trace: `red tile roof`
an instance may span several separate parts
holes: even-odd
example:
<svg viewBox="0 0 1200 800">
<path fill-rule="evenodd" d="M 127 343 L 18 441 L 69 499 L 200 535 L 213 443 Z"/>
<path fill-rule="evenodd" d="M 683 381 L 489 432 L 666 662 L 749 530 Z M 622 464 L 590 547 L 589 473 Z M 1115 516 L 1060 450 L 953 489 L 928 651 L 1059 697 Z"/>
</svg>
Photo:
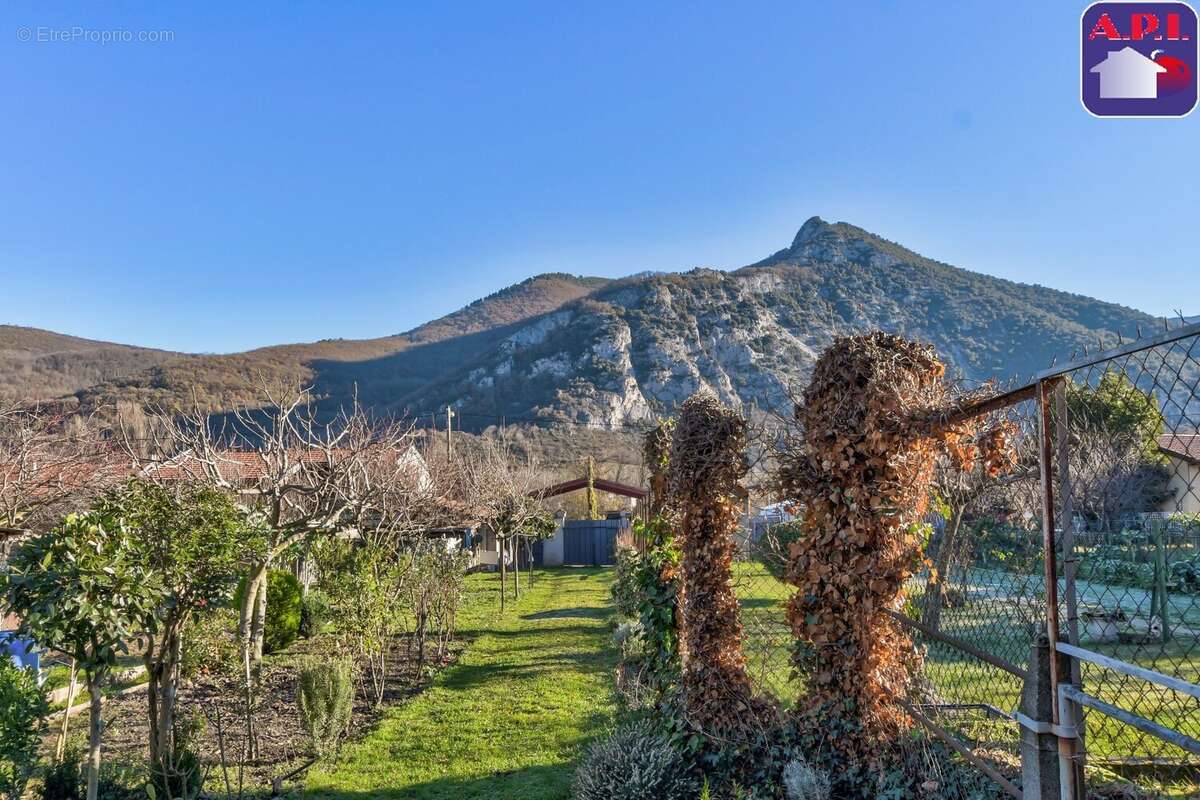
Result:
<svg viewBox="0 0 1200 800">
<path fill-rule="evenodd" d="M 271 467 L 259 451 L 224 450 L 216 454 L 217 468 L 222 479 L 234 483 L 249 483 L 271 475 Z M 200 458 L 191 454 L 183 454 L 148 470 L 157 478 L 164 480 L 175 480 L 187 478 L 199 478 L 205 476 L 205 465 Z M 325 462 L 328 457 L 325 451 L 318 448 L 306 449 L 297 449 L 289 452 L 289 460 L 293 466 L 300 464 L 319 464 Z M 410 445 L 406 450 L 396 452 L 398 457 L 407 458 L 412 453 L 421 458 Z M 344 450 L 332 450 L 332 456 L 335 460 L 349 453 Z"/>
<path fill-rule="evenodd" d="M 105 453 L 100 455 L 42 465 L 37 464 L 20 466 L 13 463 L 0 464 L 0 477 L 12 481 L 17 481 L 23 469 L 28 471 L 25 478 L 31 485 L 50 486 L 85 486 L 99 479 L 125 476 L 132 473 L 132 467 L 128 458 L 123 455 L 115 453 Z"/>
<path fill-rule="evenodd" d="M 1195 464 L 1200 464 L 1200 434 L 1168 434 L 1159 437 L 1158 443 L 1160 450 L 1168 454 Z"/>
</svg>

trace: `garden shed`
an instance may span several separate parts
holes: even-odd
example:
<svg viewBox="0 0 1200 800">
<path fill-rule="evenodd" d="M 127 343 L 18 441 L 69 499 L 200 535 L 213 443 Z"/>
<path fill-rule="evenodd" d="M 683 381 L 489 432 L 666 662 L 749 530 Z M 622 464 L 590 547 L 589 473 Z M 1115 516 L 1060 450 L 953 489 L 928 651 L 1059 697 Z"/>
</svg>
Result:
<svg viewBox="0 0 1200 800">
<path fill-rule="evenodd" d="M 541 543 L 541 562 L 547 566 L 568 565 L 601 566 L 615 563 L 616 544 L 621 535 L 631 531 L 631 516 L 626 512 L 610 512 L 602 519 L 561 520 L 553 537 Z M 594 490 L 629 498 L 635 502 L 645 500 L 648 490 L 596 477 L 591 480 L 590 485 Z M 544 488 L 534 494 L 539 500 L 589 488 L 589 479 L 581 477 Z"/>
</svg>

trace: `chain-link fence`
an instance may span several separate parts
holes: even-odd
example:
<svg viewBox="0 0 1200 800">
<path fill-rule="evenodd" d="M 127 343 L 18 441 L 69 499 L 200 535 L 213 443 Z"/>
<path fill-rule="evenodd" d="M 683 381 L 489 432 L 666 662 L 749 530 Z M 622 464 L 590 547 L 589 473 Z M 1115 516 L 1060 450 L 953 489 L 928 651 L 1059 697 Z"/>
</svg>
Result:
<svg viewBox="0 0 1200 800">
<path fill-rule="evenodd" d="M 796 589 L 782 581 L 782 562 L 763 553 L 761 538 L 747 542 L 740 550 L 741 557 L 734 565 L 735 588 L 739 601 L 744 632 L 743 647 L 749 675 L 760 692 L 774 698 L 784 706 L 793 704 L 801 687 L 794 678 L 791 661 L 795 638 L 788 623 L 786 603 Z"/>
<path fill-rule="evenodd" d="M 981 762 L 1015 783 L 1019 777 L 1019 731 L 1012 716 L 1019 703 L 1033 643 L 1046 626 L 1043 567 L 1044 542 L 1042 533 L 1037 404 L 1027 391 L 1017 390 L 998 410 L 988 414 L 990 424 L 1009 422 L 1016 466 L 994 477 L 979 467 L 966 471 L 941 462 L 936 471 L 930 539 L 924 569 L 909 581 L 903 616 L 915 646 L 921 654 L 925 672 L 912 684 L 907 702 L 938 727 L 966 745 Z"/>
<path fill-rule="evenodd" d="M 1063 578 L 1059 592 L 1064 639 L 1085 651 L 1072 662 L 1072 681 L 1082 694 L 1085 728 L 1081 750 L 1088 764 L 1173 785 L 1196 786 L 1200 773 L 1200 753 L 1181 745 L 1200 740 L 1200 595 L 1200 333 L 1166 336 L 1150 346 L 1135 344 L 1059 371 L 1053 389 L 1054 456 Z M 1158 675 L 1138 674 L 1140 668 Z"/>
<path fill-rule="evenodd" d="M 1011 422 L 1015 468 L 999 475 L 939 468 L 925 569 L 909 581 L 902 617 L 924 666 L 905 700 L 915 717 L 990 774 L 1011 794 L 1021 796 L 1021 736 L 1033 729 L 1069 740 L 1063 762 L 1087 766 L 1088 781 L 1118 777 L 1172 796 L 1200 796 L 1200 500 L 1200 326 L 1191 325 L 1072 362 L 979 408 L 980 423 Z M 803 690 L 803 676 L 794 676 L 790 659 L 796 642 L 786 620 L 786 603 L 794 589 L 780 580 L 787 541 L 772 543 L 751 525 L 735 577 L 742 612 L 748 668 L 760 691 L 790 705 Z M 1059 691 L 1052 718 L 1039 723 L 1018 712 L 1038 639 L 1066 657 L 1050 683 Z M 1076 739 L 1070 735 L 1075 714 L 1083 715 Z M 1082 798 L 1083 780 L 1067 790 Z"/>
</svg>

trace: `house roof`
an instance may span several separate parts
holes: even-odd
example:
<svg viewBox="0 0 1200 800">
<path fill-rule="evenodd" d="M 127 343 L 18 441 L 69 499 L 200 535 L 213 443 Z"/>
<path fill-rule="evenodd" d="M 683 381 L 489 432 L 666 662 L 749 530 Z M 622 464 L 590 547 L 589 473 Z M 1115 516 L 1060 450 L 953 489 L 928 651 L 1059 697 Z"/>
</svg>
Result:
<svg viewBox="0 0 1200 800">
<path fill-rule="evenodd" d="M 1105 59 L 1090 69 L 1090 73 L 1102 73 L 1109 69 L 1123 70 L 1129 68 L 1142 68 L 1154 73 L 1164 73 L 1168 70 L 1150 58 L 1131 47 L 1127 46 L 1121 50 L 1110 52 Z"/>
<path fill-rule="evenodd" d="M 1160 451 L 1166 454 L 1194 464 L 1200 465 L 1200 434 L 1167 434 L 1159 437 L 1158 444 Z"/>
<path fill-rule="evenodd" d="M 619 483 L 595 477 L 593 484 L 596 490 L 638 499 L 645 498 L 648 494 L 648 490 Z M 587 488 L 587 478 L 578 478 L 554 485 L 529 493 L 534 497 L 543 499 Z"/>
<path fill-rule="evenodd" d="M 251 450 L 225 450 L 216 453 L 216 467 L 221 479 L 233 483 L 253 483 L 271 474 L 271 469 L 260 452 Z M 205 463 L 197 456 L 191 453 L 184 453 L 164 463 L 152 466 L 146 470 L 161 480 L 177 480 L 202 477 L 205 473 Z M 289 452 L 289 458 L 294 466 L 320 464 L 329 457 L 323 449 L 297 449 Z M 414 446 L 410 445 L 397 455 L 397 463 L 408 463 L 422 475 L 422 480 L 428 480 L 428 471 L 424 460 Z M 346 455 L 347 451 L 333 450 L 330 454 L 335 460 Z"/>
<path fill-rule="evenodd" d="M 68 486 L 84 485 L 97 478 L 128 475 L 132 469 L 130 460 L 122 454 L 115 452 L 105 452 L 100 454 L 81 458 L 67 458 L 42 464 L 34 463 L 0 463 L 0 479 L 11 481 L 21 479 L 23 471 L 25 480 L 34 485 L 47 486 L 55 485 Z"/>
</svg>

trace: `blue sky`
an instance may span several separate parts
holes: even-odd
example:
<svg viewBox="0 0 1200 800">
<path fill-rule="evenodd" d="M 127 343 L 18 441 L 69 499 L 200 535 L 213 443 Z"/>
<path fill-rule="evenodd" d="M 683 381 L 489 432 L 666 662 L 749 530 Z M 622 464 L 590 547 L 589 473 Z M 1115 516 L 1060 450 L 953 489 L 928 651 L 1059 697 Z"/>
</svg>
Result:
<svg viewBox="0 0 1200 800">
<path fill-rule="evenodd" d="M 1100 120 L 1078 104 L 1078 23 L 1084 3 L 792 3 L 271 3 L 220 4 L 7 2 L 0 10 L 0 266 L 6 291 L 1 321 L 171 349 L 223 352 L 282 342 L 397 333 L 540 271 L 616 276 L 640 271 L 742 266 L 785 246 L 809 215 L 852 222 L 936 258 L 986 273 L 1083 293 L 1158 313 L 1200 313 L 1193 240 L 1200 211 L 1200 112 L 1184 120 Z M 169 43 L 44 41 L 76 26 L 88 31 L 171 31 Z"/>
</svg>

